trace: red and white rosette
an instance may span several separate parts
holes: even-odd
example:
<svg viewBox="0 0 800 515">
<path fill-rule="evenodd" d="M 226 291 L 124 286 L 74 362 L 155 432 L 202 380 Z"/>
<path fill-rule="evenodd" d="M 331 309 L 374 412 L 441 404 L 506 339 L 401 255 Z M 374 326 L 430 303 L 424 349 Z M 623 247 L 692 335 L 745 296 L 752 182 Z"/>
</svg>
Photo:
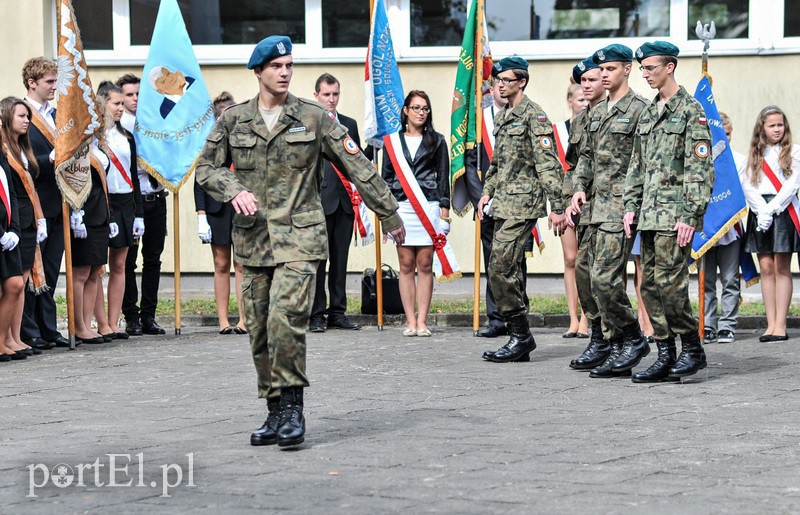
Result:
<svg viewBox="0 0 800 515">
<path fill-rule="evenodd" d="M 438 282 L 452 281 L 462 275 L 453 250 L 446 236 L 438 231 L 424 206 L 426 206 L 428 202 L 402 152 L 402 146 L 400 140 L 399 133 L 395 133 L 383 137 L 384 144 L 396 174 L 410 203 L 432 241 L 434 249 L 434 271 Z"/>
<path fill-rule="evenodd" d="M 366 206 L 357 190 L 356 186 L 351 182 L 331 163 L 350 198 L 354 213 L 354 231 L 355 237 L 353 246 L 357 246 L 357 240 L 360 235 L 362 246 L 365 246 L 375 241 L 375 235 L 370 222 L 368 212 Z"/>
</svg>

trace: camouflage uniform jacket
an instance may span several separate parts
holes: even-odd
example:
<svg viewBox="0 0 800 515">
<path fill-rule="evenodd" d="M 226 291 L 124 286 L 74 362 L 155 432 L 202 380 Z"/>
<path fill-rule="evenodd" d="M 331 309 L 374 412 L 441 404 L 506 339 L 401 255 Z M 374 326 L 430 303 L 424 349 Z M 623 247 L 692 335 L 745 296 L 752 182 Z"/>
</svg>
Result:
<svg viewBox="0 0 800 515">
<path fill-rule="evenodd" d="M 565 173 L 562 187 L 565 205 L 566 206 L 570 205 L 574 192 L 574 176 L 579 159 L 580 148 L 585 144 L 586 133 L 591 113 L 590 107 L 588 105 L 579 114 L 574 117 L 570 125 L 569 136 L 569 142 L 565 157 L 569 169 Z M 590 204 L 587 202 L 582 209 L 584 217 L 589 217 L 588 211 Z"/>
<path fill-rule="evenodd" d="M 607 98 L 596 105 L 589 118 L 586 142 L 580 147 L 580 158 L 573 179 L 575 192 L 584 192 L 595 207 L 590 214 L 581 217 L 581 225 L 607 223 L 621 224 L 624 213 L 623 197 L 627 172 L 631 161 L 635 131 L 640 115 L 648 107 L 648 102 L 630 89 L 609 111 Z"/>
<path fill-rule="evenodd" d="M 656 104 L 657 99 L 641 114 L 634 141 L 634 150 L 627 176 L 624 203 L 626 212 L 636 213 L 639 230 L 662 231 L 672 231 L 677 222 L 683 222 L 701 232 L 703 225 L 703 219 L 715 179 L 715 173 L 711 151 L 711 135 L 702 105 L 682 87 L 666 104 L 660 116 Z"/>
<path fill-rule="evenodd" d="M 402 226 L 402 221 L 397 213 L 398 205 L 372 164 L 360 151 L 343 126 L 328 116 L 321 104 L 289 95 L 274 128 L 269 133 L 258 108 L 258 98 L 227 108 L 207 138 L 206 144 L 198 159 L 196 174 L 198 183 L 217 201 L 228 202 L 243 190 L 249 190 L 258 200 L 258 212 L 254 215 L 234 214 L 232 235 L 235 260 L 249 266 L 273 266 L 284 262 L 320 260 L 327 259 L 327 238 L 325 217 L 321 203 L 320 188 L 323 177 L 323 159 L 329 160 L 356 185 L 362 198 L 383 222 L 383 230 L 388 232 Z"/>
<path fill-rule="evenodd" d="M 563 209 L 562 184 L 562 167 L 556 152 L 552 125 L 542 108 L 524 96 L 519 104 L 510 110 L 506 106 L 495 116 L 494 123 L 495 146 L 492 162 L 487 173 L 482 194 L 493 198 L 492 204 L 493 216 L 502 219 L 536 219 L 547 215 L 547 197 L 549 197 L 552 210 Z"/>
</svg>

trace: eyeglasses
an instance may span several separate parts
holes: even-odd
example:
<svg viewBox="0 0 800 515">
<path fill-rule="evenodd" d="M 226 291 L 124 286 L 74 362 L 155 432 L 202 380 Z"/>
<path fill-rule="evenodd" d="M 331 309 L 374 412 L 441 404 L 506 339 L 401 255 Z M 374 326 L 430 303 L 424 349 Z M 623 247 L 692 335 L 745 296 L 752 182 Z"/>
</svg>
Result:
<svg viewBox="0 0 800 515">
<path fill-rule="evenodd" d="M 511 79 L 509 78 L 496 78 L 492 81 L 496 84 L 501 83 L 499 84 L 508 85 L 511 83 L 521 80 L 520 78 Z"/>
<path fill-rule="evenodd" d="M 644 66 L 639 66 L 639 70 L 641 71 L 645 71 L 649 73 L 651 73 L 658 68 L 662 66 L 667 63 L 663 63 L 658 65 Z"/>
<path fill-rule="evenodd" d="M 431 111 L 429 107 L 425 106 L 413 105 L 415 106 L 409 106 L 409 109 L 413 110 L 414 112 L 418 113 L 422 112 L 427 114 Z"/>
</svg>

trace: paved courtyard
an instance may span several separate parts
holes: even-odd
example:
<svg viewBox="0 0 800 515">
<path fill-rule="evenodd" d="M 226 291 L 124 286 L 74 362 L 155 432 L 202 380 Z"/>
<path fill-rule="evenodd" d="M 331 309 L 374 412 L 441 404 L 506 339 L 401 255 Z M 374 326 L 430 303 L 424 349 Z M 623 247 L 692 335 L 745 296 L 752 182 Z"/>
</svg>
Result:
<svg viewBox="0 0 800 515">
<path fill-rule="evenodd" d="M 557 332 L 538 332 L 533 362 L 501 365 L 482 362 L 480 352 L 503 342 L 473 338 L 470 330 L 435 327 L 432 338 L 402 338 L 398 326 L 379 332 L 373 326 L 357 332 L 336 331 L 309 336 L 309 375 L 314 385 L 306 391 L 307 441 L 297 452 L 249 446 L 249 434 L 265 418 L 265 403 L 255 398 L 255 378 L 246 336 L 220 336 L 203 328 L 187 329 L 181 337 L 142 338 L 98 346 L 82 346 L 73 352 L 59 349 L 25 361 L 0 364 L 0 512 L 152 512 L 157 511 L 359 513 L 391 512 L 524 513 L 787 513 L 800 511 L 800 346 L 797 338 L 781 344 L 759 344 L 756 333 L 739 333 L 735 344 L 708 346 L 709 368 L 684 384 L 634 385 L 628 379 L 596 380 L 567 368 L 568 360 L 582 350 L 585 341 L 563 340 Z"/>
</svg>

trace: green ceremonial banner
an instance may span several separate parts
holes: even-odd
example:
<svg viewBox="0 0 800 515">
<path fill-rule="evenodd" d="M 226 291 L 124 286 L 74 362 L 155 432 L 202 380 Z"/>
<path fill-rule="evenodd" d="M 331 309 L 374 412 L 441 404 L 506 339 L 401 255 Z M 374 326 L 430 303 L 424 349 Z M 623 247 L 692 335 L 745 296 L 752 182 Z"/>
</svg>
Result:
<svg viewBox="0 0 800 515">
<path fill-rule="evenodd" d="M 475 89 L 475 42 L 478 26 L 478 0 L 472 0 L 468 12 L 463 40 L 458 65 L 451 116 L 450 165 L 450 175 L 452 198 L 451 207 L 460 217 L 467 213 L 471 204 L 467 191 L 465 177 L 465 151 L 474 148 L 476 139 Z M 488 53 L 488 43 L 484 47 L 484 58 Z M 489 66 L 491 66 L 491 58 L 489 54 Z"/>
</svg>

